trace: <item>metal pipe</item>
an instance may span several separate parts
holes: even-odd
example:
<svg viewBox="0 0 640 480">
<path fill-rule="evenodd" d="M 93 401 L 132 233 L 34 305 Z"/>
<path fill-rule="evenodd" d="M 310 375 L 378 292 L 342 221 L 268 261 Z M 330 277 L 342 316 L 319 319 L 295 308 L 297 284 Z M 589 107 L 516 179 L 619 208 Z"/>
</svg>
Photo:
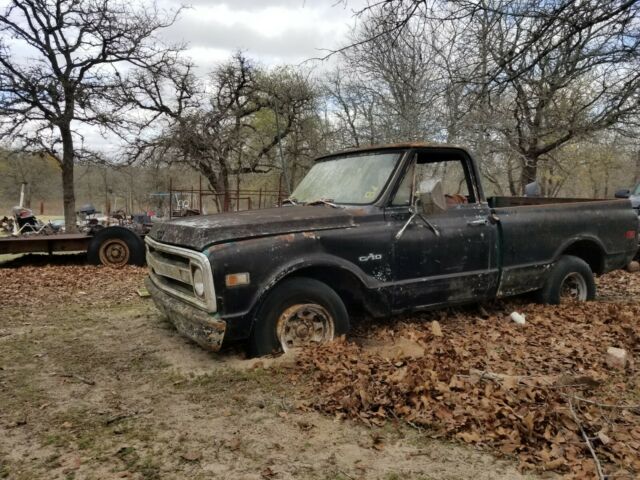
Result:
<svg viewBox="0 0 640 480">
<path fill-rule="evenodd" d="M 24 207 L 25 190 L 26 186 L 26 182 L 23 182 L 21 185 L 20 198 L 19 203 L 19 207 Z"/>
</svg>

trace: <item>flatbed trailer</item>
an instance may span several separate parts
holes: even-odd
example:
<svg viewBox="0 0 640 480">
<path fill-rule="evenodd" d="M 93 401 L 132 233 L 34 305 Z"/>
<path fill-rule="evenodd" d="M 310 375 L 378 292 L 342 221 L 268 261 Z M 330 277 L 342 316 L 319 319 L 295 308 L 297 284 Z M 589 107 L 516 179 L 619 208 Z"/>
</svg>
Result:
<svg viewBox="0 0 640 480">
<path fill-rule="evenodd" d="M 38 234 L 0 237 L 0 255 L 11 254 L 38 253 L 86 252 L 89 263 L 100 264 L 115 267 L 120 267 L 128 264 L 141 266 L 145 264 L 145 250 L 143 237 L 131 230 L 120 226 L 109 226 L 92 235 L 82 233 Z"/>
</svg>

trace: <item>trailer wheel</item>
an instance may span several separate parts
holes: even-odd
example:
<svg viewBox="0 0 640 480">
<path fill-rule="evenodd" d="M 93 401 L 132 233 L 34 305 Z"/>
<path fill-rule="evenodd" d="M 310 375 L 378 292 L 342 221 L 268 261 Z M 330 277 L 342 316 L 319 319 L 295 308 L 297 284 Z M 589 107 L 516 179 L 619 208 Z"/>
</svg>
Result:
<svg viewBox="0 0 640 480">
<path fill-rule="evenodd" d="M 596 294 L 596 287 L 592 270 L 586 262 L 580 258 L 570 255 L 563 255 L 559 259 L 551 271 L 546 281 L 544 286 L 537 294 L 537 300 L 542 303 L 547 304 L 559 304 L 564 302 L 579 301 L 589 301 L 594 299 Z"/>
<path fill-rule="evenodd" d="M 118 268 L 128 264 L 142 266 L 145 261 L 145 249 L 142 240 L 137 234 L 126 228 L 118 226 L 112 226 L 99 231 L 92 239 L 88 249 L 87 256 L 90 263 L 114 267 Z"/>
<path fill-rule="evenodd" d="M 349 316 L 343 302 L 337 293 L 326 284 L 312 278 L 296 277 L 284 281 L 273 289 L 259 309 L 249 341 L 249 355 L 260 356 L 325 343 L 349 331 Z"/>
</svg>

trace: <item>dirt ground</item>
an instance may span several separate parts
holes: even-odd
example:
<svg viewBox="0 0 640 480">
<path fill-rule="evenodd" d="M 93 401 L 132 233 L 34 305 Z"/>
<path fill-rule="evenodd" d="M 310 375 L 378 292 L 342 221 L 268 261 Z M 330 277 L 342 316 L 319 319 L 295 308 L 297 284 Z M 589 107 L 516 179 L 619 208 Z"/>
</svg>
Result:
<svg viewBox="0 0 640 480">
<path fill-rule="evenodd" d="M 382 479 L 504 479 L 537 478 L 534 473 L 519 471 L 515 457 L 490 455 L 489 450 L 441 439 L 435 439 L 402 421 L 392 419 L 377 427 L 302 408 L 312 402 L 302 376 L 291 376 L 292 359 L 245 360 L 240 350 L 233 347 L 220 354 L 210 354 L 180 337 L 158 313 L 149 299 L 138 296 L 145 272 L 135 268 L 117 270 L 79 265 L 0 267 L 0 478 L 17 479 L 182 479 Z M 604 288 L 608 301 L 632 287 L 628 280 L 617 280 Z M 371 343 L 370 348 L 378 353 L 410 347 L 396 339 L 388 344 Z M 547 471 L 545 479 L 556 475 Z"/>
<path fill-rule="evenodd" d="M 216 356 L 184 340 L 160 317 L 149 299 L 137 296 L 145 270 L 132 268 L 116 271 L 94 267 L 77 266 L 27 267 L 0 270 L 0 478 L 15 479 L 183 479 L 385 479 L 506 479 L 529 478 L 518 473 L 515 464 L 465 446 L 427 438 L 408 426 L 391 423 L 376 429 L 298 409 L 299 386 L 290 384 L 284 368 L 265 361 L 245 360 L 233 349 Z"/>
</svg>

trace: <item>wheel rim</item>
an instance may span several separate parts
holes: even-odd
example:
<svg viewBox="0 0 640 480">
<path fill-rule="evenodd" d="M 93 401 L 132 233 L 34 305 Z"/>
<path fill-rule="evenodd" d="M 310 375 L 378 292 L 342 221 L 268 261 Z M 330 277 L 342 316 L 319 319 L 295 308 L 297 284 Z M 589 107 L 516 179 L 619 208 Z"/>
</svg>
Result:
<svg viewBox="0 0 640 480">
<path fill-rule="evenodd" d="M 587 284 L 583 276 L 577 273 L 573 272 L 565 276 L 562 282 L 561 289 L 561 294 L 560 296 L 562 300 L 571 301 L 586 301 L 588 294 Z"/>
<path fill-rule="evenodd" d="M 316 304 L 297 304 L 287 308 L 280 316 L 277 323 L 276 331 L 279 342 L 284 352 L 296 348 L 319 344 L 332 340 L 334 337 L 334 321 L 332 317 L 326 309 L 320 305 Z"/>
<path fill-rule="evenodd" d="M 126 265 L 128 263 L 130 256 L 129 246 L 123 240 L 117 239 L 111 239 L 106 241 L 101 245 L 99 253 L 100 261 L 104 265 L 119 267 Z"/>
</svg>

